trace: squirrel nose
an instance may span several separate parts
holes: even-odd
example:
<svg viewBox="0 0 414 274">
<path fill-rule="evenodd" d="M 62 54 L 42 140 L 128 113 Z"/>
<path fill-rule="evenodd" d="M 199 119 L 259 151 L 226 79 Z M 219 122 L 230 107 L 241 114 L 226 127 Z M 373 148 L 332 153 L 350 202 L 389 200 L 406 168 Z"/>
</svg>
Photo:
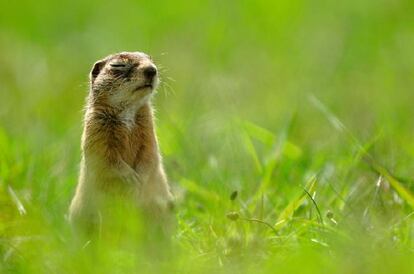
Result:
<svg viewBox="0 0 414 274">
<path fill-rule="evenodd" d="M 146 78 L 151 79 L 157 74 L 157 71 L 155 67 L 153 66 L 149 66 L 144 68 L 143 72 Z"/>
</svg>

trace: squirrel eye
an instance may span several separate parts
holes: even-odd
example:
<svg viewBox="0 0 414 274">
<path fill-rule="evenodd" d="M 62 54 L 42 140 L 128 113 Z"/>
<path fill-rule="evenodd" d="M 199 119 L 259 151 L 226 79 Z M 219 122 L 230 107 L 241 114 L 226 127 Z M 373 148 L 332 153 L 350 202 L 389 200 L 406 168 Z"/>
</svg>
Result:
<svg viewBox="0 0 414 274">
<path fill-rule="evenodd" d="M 111 63 L 110 66 L 114 68 L 122 68 L 126 67 L 126 64 L 124 63 Z"/>
</svg>

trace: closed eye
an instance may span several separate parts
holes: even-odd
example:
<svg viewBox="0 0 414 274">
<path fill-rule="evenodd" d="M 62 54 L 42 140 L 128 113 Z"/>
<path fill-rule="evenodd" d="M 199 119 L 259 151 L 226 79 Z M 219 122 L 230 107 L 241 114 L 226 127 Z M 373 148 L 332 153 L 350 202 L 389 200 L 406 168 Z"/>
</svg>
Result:
<svg viewBox="0 0 414 274">
<path fill-rule="evenodd" d="M 126 67 L 126 64 L 122 63 L 114 63 L 110 64 L 111 67 L 118 68 L 122 68 Z"/>
</svg>

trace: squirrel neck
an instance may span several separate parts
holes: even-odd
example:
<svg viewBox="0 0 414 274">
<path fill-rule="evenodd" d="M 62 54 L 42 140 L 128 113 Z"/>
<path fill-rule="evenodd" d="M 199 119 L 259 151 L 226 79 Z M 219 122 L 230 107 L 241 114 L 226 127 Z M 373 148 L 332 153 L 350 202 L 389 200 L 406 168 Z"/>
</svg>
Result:
<svg viewBox="0 0 414 274">
<path fill-rule="evenodd" d="M 100 100 L 89 98 L 87 104 L 85 120 L 93 119 L 91 120 L 108 120 L 108 121 L 124 123 L 129 127 L 135 124 L 139 126 L 152 127 L 153 121 L 153 109 L 150 101 L 148 99 L 144 102 L 126 102 L 116 105 L 109 104 L 107 100 L 101 100 L 105 98 L 99 98 Z"/>
<path fill-rule="evenodd" d="M 104 151 L 117 151 L 122 153 L 122 158 L 129 164 L 133 166 L 144 156 L 152 155 L 152 158 L 157 159 L 158 146 L 153 121 L 153 111 L 150 102 L 146 102 L 134 113 L 133 120 L 129 120 L 125 118 L 123 112 L 125 109 L 103 105 L 88 106 L 85 116 L 84 125 L 84 131 L 82 139 L 82 147 L 84 151 L 99 150 L 104 147 Z"/>
</svg>

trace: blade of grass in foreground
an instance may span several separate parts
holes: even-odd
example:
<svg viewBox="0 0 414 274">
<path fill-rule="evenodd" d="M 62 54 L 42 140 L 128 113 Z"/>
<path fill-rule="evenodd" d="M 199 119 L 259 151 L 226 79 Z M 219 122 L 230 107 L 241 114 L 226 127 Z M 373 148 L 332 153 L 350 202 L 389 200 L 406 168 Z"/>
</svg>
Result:
<svg viewBox="0 0 414 274">
<path fill-rule="evenodd" d="M 210 202 L 217 202 L 221 201 L 219 195 L 205 188 L 193 181 L 185 178 L 180 179 L 180 185 L 185 188 L 189 192 L 198 196 L 204 200 Z"/>
<path fill-rule="evenodd" d="M 364 158 L 373 170 L 384 177 L 388 181 L 392 187 L 405 202 L 414 209 L 414 196 L 408 188 L 407 188 L 388 171 L 385 167 L 378 163 L 368 151 L 369 147 L 370 147 L 374 144 L 370 143 L 370 146 L 364 146 L 358 139 L 322 102 L 315 97 L 316 96 L 311 95 L 309 99 L 314 106 L 321 111 L 328 120 L 338 131 L 347 133 L 345 134 L 351 142 L 358 150 L 359 157 Z"/>
<path fill-rule="evenodd" d="M 275 134 L 270 131 L 251 122 L 243 120 L 241 124 L 244 130 L 245 140 L 245 145 L 252 157 L 258 168 L 261 178 L 253 199 L 255 201 L 259 200 L 261 196 L 265 193 L 269 186 L 273 172 L 275 169 L 283 153 L 288 142 L 288 137 L 293 119 L 290 119 L 285 129 L 280 134 L 278 139 Z M 258 154 L 251 140 L 255 139 L 265 145 L 266 149 L 270 151 L 270 154 L 263 163 L 260 162 Z M 293 144 L 289 147 L 295 147 Z"/>
<path fill-rule="evenodd" d="M 287 222 L 286 221 L 290 219 L 293 215 L 294 213 L 305 200 L 307 196 L 306 192 L 302 192 L 297 198 L 291 200 L 289 204 L 285 207 L 279 215 L 279 216 L 275 224 L 276 229 L 280 229 L 285 226 Z M 312 193 L 315 189 L 317 180 L 316 176 L 312 176 L 309 180 L 304 189 L 306 189 L 308 193 Z"/>
<path fill-rule="evenodd" d="M 414 196 L 409 189 L 408 189 L 387 170 L 386 168 L 379 164 L 374 161 L 371 161 L 371 166 L 373 170 L 384 177 L 396 191 L 402 199 L 403 198 L 414 210 Z"/>
</svg>

